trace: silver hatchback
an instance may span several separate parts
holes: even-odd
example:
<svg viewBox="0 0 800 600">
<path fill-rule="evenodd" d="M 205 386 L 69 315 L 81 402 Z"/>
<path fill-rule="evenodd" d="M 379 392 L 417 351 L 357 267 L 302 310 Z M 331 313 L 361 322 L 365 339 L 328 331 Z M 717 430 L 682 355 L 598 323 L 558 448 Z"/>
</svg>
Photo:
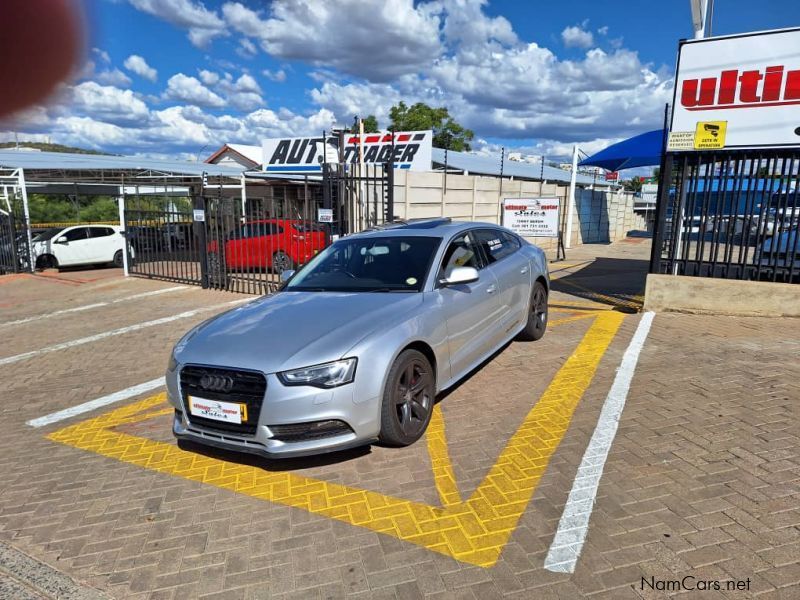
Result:
<svg viewBox="0 0 800 600">
<path fill-rule="evenodd" d="M 385 227 L 340 239 L 291 276 L 279 292 L 218 315 L 188 332 L 174 348 L 166 374 L 168 397 L 175 409 L 173 432 L 177 437 L 209 445 L 275 457 L 306 455 L 342 449 L 378 441 L 395 446 L 409 445 L 421 437 L 429 424 L 436 394 L 452 386 L 514 337 L 534 341 L 546 333 L 549 283 L 545 253 L 512 232 L 492 224 L 432 219 Z"/>
</svg>

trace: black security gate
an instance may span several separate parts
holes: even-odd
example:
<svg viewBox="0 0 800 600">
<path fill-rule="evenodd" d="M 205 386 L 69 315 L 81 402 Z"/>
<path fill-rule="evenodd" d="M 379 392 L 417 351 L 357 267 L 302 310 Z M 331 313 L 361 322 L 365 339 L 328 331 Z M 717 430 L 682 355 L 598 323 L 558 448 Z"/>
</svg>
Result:
<svg viewBox="0 0 800 600">
<path fill-rule="evenodd" d="M 654 273 L 782 282 L 797 282 L 800 278 L 800 148 L 785 149 L 671 153 L 666 155 L 662 171 L 650 271 Z"/>
<path fill-rule="evenodd" d="M 396 220 L 394 202 L 394 167 L 390 162 L 382 165 L 370 164 L 323 164 L 323 209 L 330 211 L 331 225 L 334 235 L 345 235 L 367 229 L 371 227 Z"/>
<path fill-rule="evenodd" d="M 202 284 L 200 263 L 202 259 L 200 247 L 193 222 L 193 203 L 191 198 L 183 197 L 143 195 L 134 195 L 125 197 L 125 218 L 124 229 L 128 245 L 128 257 L 129 273 L 132 275 L 198 285 Z"/>
<path fill-rule="evenodd" d="M 29 238 L 28 227 L 24 212 L 22 199 L 15 194 L 6 194 L 0 200 L 0 274 L 17 273 L 31 270 L 29 256 Z"/>
<path fill-rule="evenodd" d="M 271 193 L 245 200 L 220 186 L 203 188 L 203 194 L 179 198 L 144 196 L 126 197 L 125 202 L 125 228 L 128 245 L 129 271 L 131 275 L 198 285 L 207 288 L 252 294 L 267 294 L 279 287 L 281 272 L 296 269 L 305 264 L 330 243 L 331 235 L 330 224 L 317 222 L 318 210 L 322 203 L 320 186 L 306 183 L 283 187 L 281 194 Z"/>
</svg>

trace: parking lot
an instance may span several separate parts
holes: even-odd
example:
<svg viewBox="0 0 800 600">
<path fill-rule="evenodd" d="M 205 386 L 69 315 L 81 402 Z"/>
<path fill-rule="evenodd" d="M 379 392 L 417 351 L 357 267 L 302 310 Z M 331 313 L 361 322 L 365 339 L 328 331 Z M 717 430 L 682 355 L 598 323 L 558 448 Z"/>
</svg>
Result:
<svg viewBox="0 0 800 600">
<path fill-rule="evenodd" d="M 172 344 L 193 325 L 253 297 L 123 276 L 114 269 L 0 277 L 0 541 L 5 551 L 31 557 L 74 580 L 73 597 L 190 598 L 578 598 L 656 598 L 680 592 L 705 598 L 796 597 L 800 579 L 800 320 L 639 313 L 649 241 L 630 238 L 612 245 L 580 247 L 564 262 L 550 264 L 553 280 L 549 332 L 540 342 L 510 344 L 458 387 L 441 397 L 426 437 L 409 448 L 369 447 L 320 457 L 272 461 L 175 443 L 170 428 L 172 415 L 159 384 Z M 0 568 L 0 590 L 21 590 L 35 598 L 46 589 L 12 567 Z M 612 408 L 622 410 L 617 430 Z"/>
</svg>

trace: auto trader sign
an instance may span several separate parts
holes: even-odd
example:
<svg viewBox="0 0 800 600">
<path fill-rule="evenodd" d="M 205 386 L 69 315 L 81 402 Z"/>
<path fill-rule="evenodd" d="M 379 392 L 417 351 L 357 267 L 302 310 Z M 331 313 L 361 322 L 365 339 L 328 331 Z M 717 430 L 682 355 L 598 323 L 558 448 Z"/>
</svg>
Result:
<svg viewBox="0 0 800 600">
<path fill-rule="evenodd" d="M 265 172 L 282 173 L 321 173 L 323 161 L 331 162 L 338 159 L 338 139 L 334 137 L 325 138 L 319 137 L 285 138 L 272 138 L 263 141 L 263 168 Z M 368 164 L 382 164 L 393 161 L 396 168 L 423 171 L 431 171 L 432 139 L 432 131 L 426 131 L 364 134 L 363 141 L 364 162 Z M 359 149 L 362 145 L 359 135 L 345 134 L 343 153 L 345 163 L 353 164 L 359 162 Z M 322 151 L 326 141 L 328 146 L 327 152 Z"/>
<path fill-rule="evenodd" d="M 775 147 L 800 145 L 800 29 L 785 29 L 730 36 L 684 41 L 679 48 L 673 113 L 668 150 L 700 150 L 709 148 Z"/>
<path fill-rule="evenodd" d="M 559 237 L 559 197 L 552 198 L 506 198 L 503 202 L 503 225 L 521 236 L 536 237 Z"/>
</svg>

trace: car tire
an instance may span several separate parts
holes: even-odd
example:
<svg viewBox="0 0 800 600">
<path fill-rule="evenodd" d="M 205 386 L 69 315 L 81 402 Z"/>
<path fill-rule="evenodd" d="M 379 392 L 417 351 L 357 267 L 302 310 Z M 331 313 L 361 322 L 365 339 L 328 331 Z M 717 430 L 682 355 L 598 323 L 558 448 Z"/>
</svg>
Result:
<svg viewBox="0 0 800 600">
<path fill-rule="evenodd" d="M 425 432 L 430 421 L 435 401 L 435 377 L 433 369 L 425 355 L 415 350 L 409 349 L 404 351 L 397 357 L 388 374 L 386 387 L 382 398 L 380 441 L 386 445 L 398 447 L 407 446 L 417 441 Z"/>
<path fill-rule="evenodd" d="M 123 268 L 124 264 L 124 259 L 123 255 L 122 250 L 118 250 L 114 255 L 113 259 L 113 263 L 114 267 L 119 268 Z"/>
<path fill-rule="evenodd" d="M 40 256 L 36 259 L 36 268 L 40 270 L 51 269 L 58 269 L 59 267 L 58 261 L 55 256 L 49 254 L 45 254 Z"/>
<path fill-rule="evenodd" d="M 279 250 L 273 255 L 272 266 L 273 271 L 279 274 L 287 270 L 291 270 L 295 269 L 294 262 L 291 257 L 283 251 Z"/>
<path fill-rule="evenodd" d="M 533 286 L 526 325 L 518 335 L 518 339 L 526 341 L 535 341 L 541 339 L 544 335 L 546 331 L 548 314 L 548 293 L 546 288 L 541 281 L 536 281 Z"/>
</svg>

